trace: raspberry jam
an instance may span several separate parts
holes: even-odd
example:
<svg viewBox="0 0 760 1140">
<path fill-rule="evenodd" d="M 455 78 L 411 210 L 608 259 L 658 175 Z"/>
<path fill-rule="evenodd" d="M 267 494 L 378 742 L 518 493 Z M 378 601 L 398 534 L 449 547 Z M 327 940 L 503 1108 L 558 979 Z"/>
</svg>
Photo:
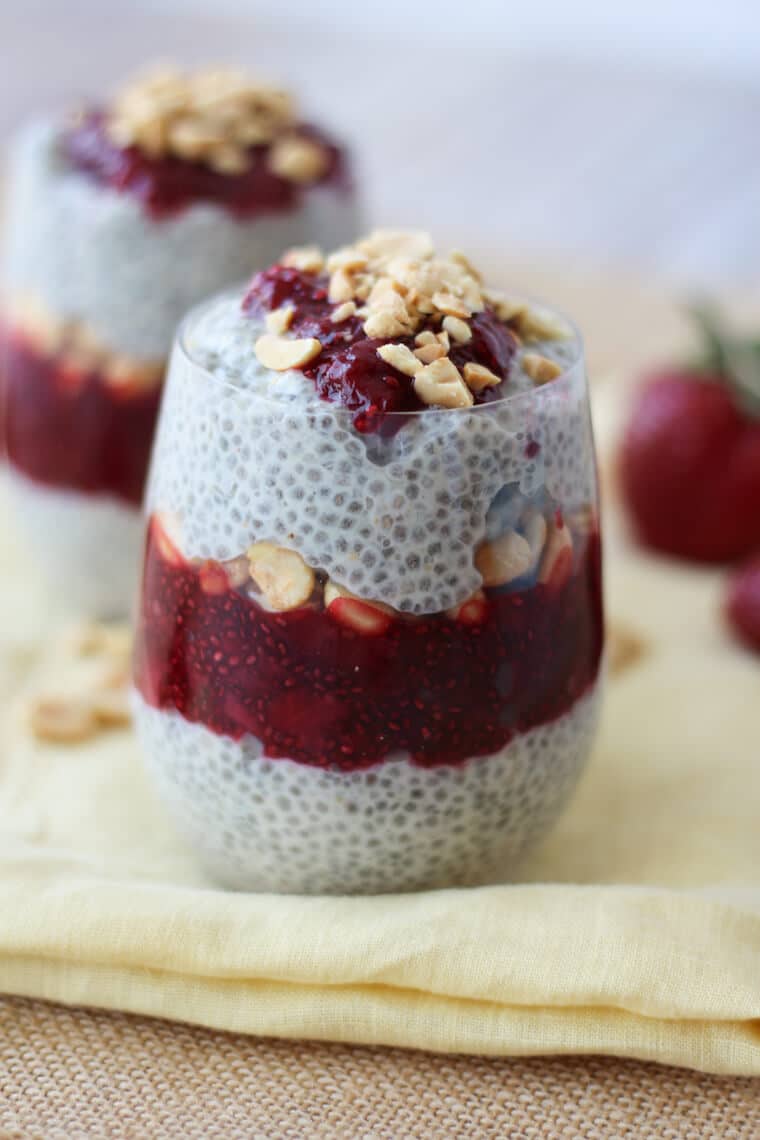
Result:
<svg viewBox="0 0 760 1140">
<path fill-rule="evenodd" d="M 13 331 L 1 337 L 4 366 L 4 431 L 8 460 L 21 472 L 40 483 L 90 494 L 109 494 L 138 507 L 141 501 L 160 398 L 160 385 L 144 390 L 124 384 L 117 388 L 106 383 L 97 371 L 83 371 L 65 366 L 60 358 L 41 355 L 23 335 Z"/>
<path fill-rule="evenodd" d="M 243 302 L 243 312 L 259 317 L 288 304 L 296 309 L 288 333 L 300 337 L 317 337 L 323 347 L 315 363 L 302 370 L 312 380 L 320 397 L 355 412 L 354 426 L 362 432 L 379 431 L 384 435 L 399 429 L 403 420 L 386 420 L 387 413 L 422 411 L 428 406 L 415 394 L 412 380 L 391 367 L 377 355 L 377 348 L 388 341 L 366 337 L 362 318 L 355 316 L 336 324 L 330 319 L 335 307 L 328 299 L 328 276 L 305 273 L 290 267 L 276 265 L 255 276 Z M 475 404 L 482 404 L 503 398 L 517 344 L 515 334 L 487 307 L 471 319 L 472 339 L 465 345 L 452 344 L 448 356 L 460 370 L 470 361 L 483 365 L 502 378 L 502 383 L 475 394 Z M 393 337 L 393 342 L 415 348 L 414 337 Z"/>
<path fill-rule="evenodd" d="M 236 590 L 219 563 L 190 564 L 168 541 L 156 517 L 150 522 L 136 639 L 135 682 L 145 701 L 156 709 L 178 711 L 185 719 L 236 740 L 250 733 L 261 741 L 266 755 L 344 772 L 367 768 L 402 750 L 422 767 L 463 764 L 469 758 L 498 751 L 517 735 L 557 719 L 591 688 L 598 674 L 603 637 L 599 540 L 596 532 L 578 541 L 576 557 L 558 579 L 513 591 L 489 591 L 486 599 L 465 606 L 457 619 L 441 613 L 416 619 L 397 615 L 359 629 L 348 628 L 320 603 L 283 613 L 267 612 L 241 588 Z"/>
<path fill-rule="evenodd" d="M 268 146 L 250 147 L 250 168 L 241 174 L 222 174 L 201 163 L 183 160 L 173 156 L 151 157 L 135 146 L 119 147 L 105 133 L 103 112 L 93 111 L 65 133 L 62 140 L 63 151 L 70 164 L 102 185 L 138 198 L 151 218 L 158 219 L 173 215 L 196 203 L 205 202 L 217 204 L 236 216 L 248 219 L 261 215 L 291 212 L 300 205 L 304 189 L 268 170 Z M 304 124 L 297 129 L 299 135 L 319 143 L 325 148 L 329 164 L 318 184 L 330 183 L 347 190 L 351 188 L 344 153 L 315 127 Z"/>
</svg>

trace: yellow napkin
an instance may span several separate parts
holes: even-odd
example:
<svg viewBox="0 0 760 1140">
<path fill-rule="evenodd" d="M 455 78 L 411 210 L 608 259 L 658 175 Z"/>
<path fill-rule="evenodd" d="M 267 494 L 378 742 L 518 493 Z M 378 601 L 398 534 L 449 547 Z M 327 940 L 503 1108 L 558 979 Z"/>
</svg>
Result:
<svg viewBox="0 0 760 1140">
<path fill-rule="evenodd" d="M 9 699 L 0 776 L 0 991 L 169 1017 L 244 1032 L 493 1054 L 602 1052 L 651 1059 L 722 1073 L 760 1074 L 760 666 L 725 637 L 717 615 L 720 575 L 685 571 L 630 551 L 613 514 L 608 521 L 608 591 L 611 613 L 644 635 L 649 647 L 644 658 L 610 682 L 598 746 L 573 804 L 557 829 L 521 869 L 521 884 L 363 899 L 300 898 L 224 893 L 205 880 L 154 799 L 129 732 L 108 733 L 77 749 L 33 742 L 22 725 L 19 689 L 60 668 L 49 652 L 30 649 L 29 630 L 47 628 L 42 596 L 28 586 L 28 571 L 9 550 L 0 556 L 0 613 L 5 633 L 1 680 Z"/>
</svg>

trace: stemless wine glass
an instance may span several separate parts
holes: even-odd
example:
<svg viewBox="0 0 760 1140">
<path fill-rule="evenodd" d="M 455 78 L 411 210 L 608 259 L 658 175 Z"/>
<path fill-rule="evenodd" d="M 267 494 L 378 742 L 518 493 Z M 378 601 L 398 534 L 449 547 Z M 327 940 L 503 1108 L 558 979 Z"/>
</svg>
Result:
<svg viewBox="0 0 760 1140">
<path fill-rule="evenodd" d="M 315 396 L 304 399 L 283 380 L 275 395 L 263 395 L 212 366 L 199 350 L 204 322 L 218 298 L 187 317 L 174 348 L 147 496 L 148 529 L 135 658 L 135 719 L 148 767 L 176 822 L 214 878 L 235 888 L 307 893 L 378 893 L 493 881 L 513 874 L 517 857 L 550 827 L 570 795 L 590 750 L 596 718 L 603 633 L 596 473 L 581 339 L 568 322 L 562 373 L 545 385 L 476 407 L 388 414 L 380 431 L 359 430 L 353 412 Z"/>
<path fill-rule="evenodd" d="M 348 154 L 323 132 L 294 118 L 289 97 L 231 71 L 204 68 L 186 75 L 169 68 L 136 77 L 115 99 L 31 123 L 20 131 L 9 154 L 4 267 L 4 296 L 0 301 L 0 353 L 4 355 L 7 483 L 16 521 L 57 602 L 94 617 L 123 617 L 132 605 L 139 567 L 142 536 L 141 505 L 166 362 L 177 323 L 191 305 L 240 277 L 270 263 L 283 248 L 309 239 L 337 243 L 355 233 L 358 210 Z M 216 151 L 202 149 L 198 137 L 216 138 Z M 123 108 L 140 108 L 136 118 Z"/>
</svg>

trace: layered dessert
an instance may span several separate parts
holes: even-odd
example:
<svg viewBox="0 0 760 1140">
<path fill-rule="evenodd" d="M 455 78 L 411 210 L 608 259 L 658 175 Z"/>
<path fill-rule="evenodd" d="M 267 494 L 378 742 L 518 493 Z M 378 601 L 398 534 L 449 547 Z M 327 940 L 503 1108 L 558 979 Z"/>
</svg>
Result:
<svg viewBox="0 0 760 1140">
<path fill-rule="evenodd" d="M 325 258 L 316 248 L 295 249 L 255 276 L 246 293 L 217 297 L 186 319 L 174 350 L 147 497 L 149 519 L 135 655 L 135 720 L 150 770 L 179 825 L 216 879 L 238 888 L 298 892 L 370 893 L 479 882 L 510 874 L 516 859 L 553 821 L 577 780 L 593 736 L 603 635 L 595 468 L 581 345 L 575 330 L 556 313 L 489 290 L 464 255 L 438 256 L 426 234 L 380 231 Z"/>
<path fill-rule="evenodd" d="M 291 96 L 234 71 L 204 70 L 190 75 L 164 68 L 139 77 L 106 106 L 89 106 L 66 118 L 35 122 L 20 135 L 11 155 L 2 326 L 6 446 L 19 521 L 55 573 L 56 594 L 97 615 L 123 612 L 130 599 L 140 543 L 139 510 L 167 355 L 176 325 L 186 310 L 207 295 L 267 264 L 287 245 L 314 237 L 327 242 L 348 240 L 355 228 L 355 206 L 347 155 L 327 134 L 302 120 Z"/>
</svg>

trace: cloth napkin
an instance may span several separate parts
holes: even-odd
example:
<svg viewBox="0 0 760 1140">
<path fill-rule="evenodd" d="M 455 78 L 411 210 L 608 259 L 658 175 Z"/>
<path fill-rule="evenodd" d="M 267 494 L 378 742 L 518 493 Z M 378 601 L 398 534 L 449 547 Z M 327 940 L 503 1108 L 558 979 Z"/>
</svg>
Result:
<svg viewBox="0 0 760 1140">
<path fill-rule="evenodd" d="M 50 639 L 56 623 L 26 558 L 6 540 L 0 550 L 1 685 L 4 695 L 0 773 L 0 992 L 137 1012 L 251 1033 L 489 1054 L 607 1053 L 655 1060 L 718 1073 L 760 1074 L 760 664 L 730 643 L 719 619 L 720 574 L 687 570 L 633 551 L 613 508 L 607 518 L 607 593 L 614 626 L 622 621 L 644 641 L 643 656 L 609 680 L 598 745 L 574 801 L 555 831 L 520 867 L 519 882 L 473 889 L 368 898 L 307 898 L 227 893 L 206 879 L 173 831 L 145 776 L 131 731 L 110 731 L 79 747 L 62 747 L 32 740 L 23 715 L 27 696 L 66 668 Z M 598 420 L 608 428 L 604 400 L 597 396 Z"/>
</svg>

